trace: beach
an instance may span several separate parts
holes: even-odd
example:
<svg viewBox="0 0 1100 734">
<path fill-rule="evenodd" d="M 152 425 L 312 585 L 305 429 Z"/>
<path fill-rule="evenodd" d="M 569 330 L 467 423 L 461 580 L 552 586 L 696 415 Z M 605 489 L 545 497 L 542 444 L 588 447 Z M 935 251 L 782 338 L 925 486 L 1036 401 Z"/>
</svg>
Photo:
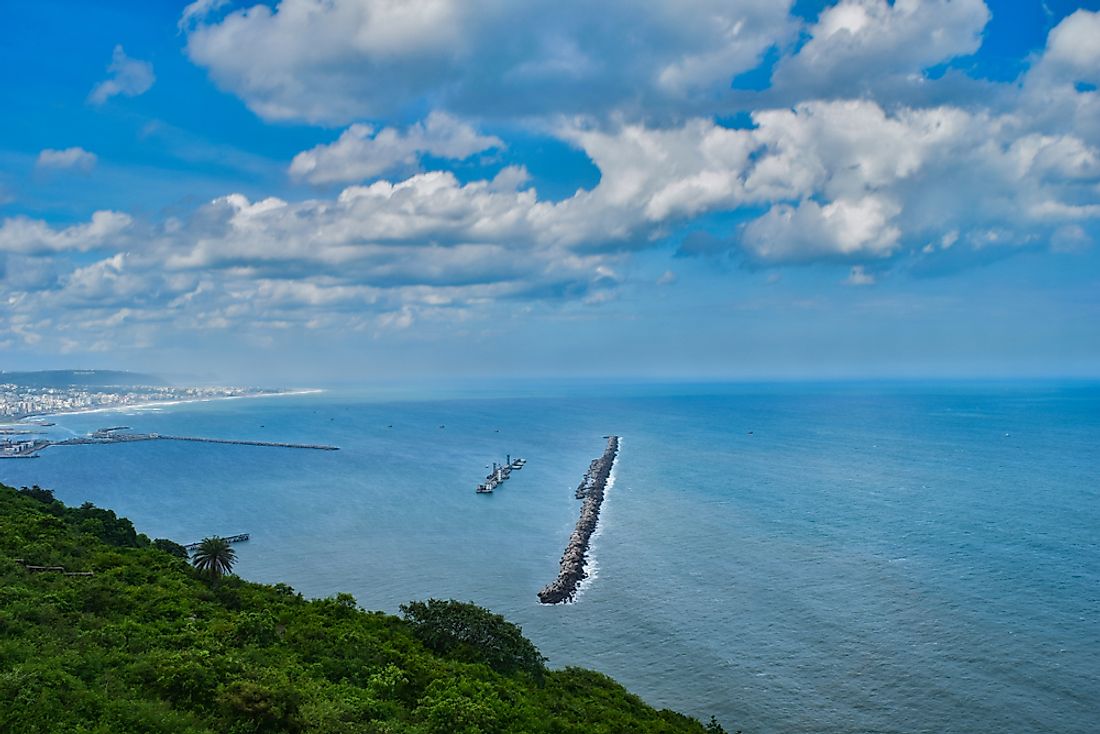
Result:
<svg viewBox="0 0 1100 734">
<path fill-rule="evenodd" d="M 65 411 L 32 413 L 15 418 L 9 423 L 0 423 L 0 425 L 17 425 L 22 422 L 45 418 L 104 413 L 124 413 L 132 411 L 138 412 L 153 409 L 197 403 L 306 395 L 322 393 L 324 389 L 314 388 L 286 390 L 274 392 L 261 392 L 237 395 L 203 397 L 199 398 L 175 399 L 128 404 L 124 403 L 100 406 L 93 408 Z"/>
</svg>

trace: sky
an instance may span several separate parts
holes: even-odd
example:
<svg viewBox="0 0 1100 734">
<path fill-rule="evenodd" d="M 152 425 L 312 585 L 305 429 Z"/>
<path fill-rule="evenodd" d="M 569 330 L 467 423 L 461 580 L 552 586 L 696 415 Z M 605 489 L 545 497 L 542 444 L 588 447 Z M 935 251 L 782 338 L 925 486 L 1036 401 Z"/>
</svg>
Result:
<svg viewBox="0 0 1100 734">
<path fill-rule="evenodd" d="M 0 10 L 0 369 L 115 368 L 251 383 L 519 377 L 747 379 L 1100 377 L 1100 1 L 887 0 L 553 0 L 284 0 L 280 2 L 4 0 Z"/>
</svg>

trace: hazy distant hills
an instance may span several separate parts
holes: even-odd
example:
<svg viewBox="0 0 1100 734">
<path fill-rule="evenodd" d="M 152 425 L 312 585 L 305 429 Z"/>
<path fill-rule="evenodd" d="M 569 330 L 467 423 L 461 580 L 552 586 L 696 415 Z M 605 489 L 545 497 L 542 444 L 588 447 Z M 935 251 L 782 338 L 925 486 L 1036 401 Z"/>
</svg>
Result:
<svg viewBox="0 0 1100 734">
<path fill-rule="evenodd" d="M 112 370 L 48 370 L 44 371 L 12 372 L 0 371 L 0 384 L 12 384 L 35 387 L 57 387 L 80 386 L 107 387 L 126 386 L 164 386 L 169 384 L 160 377 L 149 374 Z"/>
</svg>

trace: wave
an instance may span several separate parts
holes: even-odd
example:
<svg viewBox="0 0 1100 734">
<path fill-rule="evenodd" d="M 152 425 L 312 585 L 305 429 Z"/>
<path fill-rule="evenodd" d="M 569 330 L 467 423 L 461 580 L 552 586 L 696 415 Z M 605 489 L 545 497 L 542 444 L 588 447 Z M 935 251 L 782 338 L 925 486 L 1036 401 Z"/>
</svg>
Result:
<svg viewBox="0 0 1100 734">
<path fill-rule="evenodd" d="M 620 435 L 616 456 L 606 482 L 604 490 L 604 498 L 601 506 L 599 520 L 595 530 L 590 538 L 583 568 L 586 575 L 578 584 L 572 600 L 565 602 L 569 604 L 578 603 L 582 597 L 585 590 L 595 582 L 599 575 L 599 564 L 596 556 L 597 544 L 603 533 L 610 490 L 615 486 L 617 469 L 622 455 L 623 440 Z"/>
</svg>

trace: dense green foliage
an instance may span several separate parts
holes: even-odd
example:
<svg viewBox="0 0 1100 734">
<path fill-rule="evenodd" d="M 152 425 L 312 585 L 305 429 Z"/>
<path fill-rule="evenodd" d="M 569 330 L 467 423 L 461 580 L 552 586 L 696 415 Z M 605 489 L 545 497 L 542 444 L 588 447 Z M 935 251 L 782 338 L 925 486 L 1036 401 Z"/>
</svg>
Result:
<svg viewBox="0 0 1100 734">
<path fill-rule="evenodd" d="M 90 734 L 315 732 L 329 734 L 501 734 L 525 732 L 604 734 L 615 732 L 704 733 L 701 723 L 669 711 L 655 711 L 606 676 L 580 669 L 544 670 L 542 657 L 513 624 L 471 605 L 434 601 L 405 607 L 406 619 L 360 609 L 351 595 L 308 601 L 285 585 L 265 586 L 230 576 L 215 578 L 192 569 L 172 542 L 150 540 L 112 512 L 93 507 L 66 508 L 43 489 L 17 491 L 0 484 L 0 732 L 70 732 Z"/>
<path fill-rule="evenodd" d="M 404 617 L 411 624 L 413 634 L 430 650 L 454 659 L 485 663 L 494 670 L 505 673 L 524 671 L 539 679 L 543 675 L 545 659 L 534 645 L 522 635 L 520 628 L 499 616 L 472 604 L 430 599 L 426 602 L 411 602 L 400 607 Z"/>
</svg>

